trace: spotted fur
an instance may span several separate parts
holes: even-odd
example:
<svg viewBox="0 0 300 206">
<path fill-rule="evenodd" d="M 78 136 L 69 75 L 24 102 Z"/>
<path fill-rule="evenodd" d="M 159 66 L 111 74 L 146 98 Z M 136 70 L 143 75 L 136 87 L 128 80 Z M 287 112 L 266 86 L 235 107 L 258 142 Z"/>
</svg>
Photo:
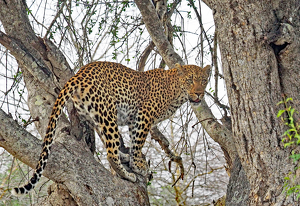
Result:
<svg viewBox="0 0 300 206">
<path fill-rule="evenodd" d="M 179 107 L 189 99 L 191 103 L 199 103 L 204 95 L 205 88 L 207 84 L 210 71 L 210 65 L 203 68 L 193 65 L 188 65 L 182 66 L 176 63 L 176 68 L 168 70 L 158 69 L 142 72 L 138 72 L 117 63 L 105 62 L 93 62 L 81 68 L 77 74 L 69 80 L 61 91 L 55 103 L 52 111 L 44 140 L 43 146 L 39 161 L 32 177 L 25 186 L 18 188 L 14 188 L 12 192 L 16 195 L 28 193 L 36 184 L 39 180 L 46 165 L 55 133 L 56 125 L 64 105 L 68 99 L 72 100 L 79 114 L 87 116 L 92 120 L 97 131 L 101 131 L 107 151 L 107 157 L 113 169 L 122 177 L 133 182 L 136 182 L 136 175 L 127 171 L 123 166 L 120 159 L 128 156 L 130 162 L 130 166 L 133 171 L 139 174 L 145 175 L 147 171 L 147 166 L 141 152 L 143 146 L 147 135 L 152 126 L 172 115 L 176 110 Z M 129 133 L 132 143 L 130 154 L 124 154 L 119 151 L 120 143 L 120 134 L 117 126 L 129 125 Z"/>
</svg>

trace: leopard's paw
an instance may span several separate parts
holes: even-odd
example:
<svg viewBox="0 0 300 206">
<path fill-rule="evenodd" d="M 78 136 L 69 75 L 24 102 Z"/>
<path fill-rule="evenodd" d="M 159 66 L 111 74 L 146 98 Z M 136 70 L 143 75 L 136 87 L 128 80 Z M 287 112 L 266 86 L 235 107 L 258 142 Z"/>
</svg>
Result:
<svg viewBox="0 0 300 206">
<path fill-rule="evenodd" d="M 107 158 L 111 166 L 117 174 L 123 178 L 128 180 L 132 182 L 136 182 L 136 175 L 134 173 L 130 173 L 127 171 L 126 170 L 123 165 L 122 165 L 120 160 L 116 158 L 111 158 L 109 157 Z"/>
<path fill-rule="evenodd" d="M 136 157 L 135 156 L 131 162 L 131 167 L 134 172 L 143 176 L 146 176 L 148 173 L 148 166 L 144 158 L 140 157 L 138 158 Z"/>
</svg>

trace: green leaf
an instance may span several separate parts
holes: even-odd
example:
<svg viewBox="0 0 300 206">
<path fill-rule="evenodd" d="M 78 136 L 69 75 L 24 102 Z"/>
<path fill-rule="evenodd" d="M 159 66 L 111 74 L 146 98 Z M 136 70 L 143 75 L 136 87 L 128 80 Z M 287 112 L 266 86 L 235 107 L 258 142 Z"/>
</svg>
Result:
<svg viewBox="0 0 300 206">
<path fill-rule="evenodd" d="M 279 110 L 277 116 L 277 118 L 281 116 L 285 111 L 286 110 Z"/>
<path fill-rule="evenodd" d="M 26 7 L 27 15 L 31 14 L 32 11 L 27 8 Z"/>
<path fill-rule="evenodd" d="M 284 148 L 285 148 L 294 144 L 294 141 L 292 141 L 284 144 Z"/>
<path fill-rule="evenodd" d="M 284 101 L 281 101 L 276 104 L 277 106 L 284 103 Z"/>
<path fill-rule="evenodd" d="M 292 117 L 295 111 L 294 107 L 293 109 L 292 107 L 290 111 L 291 114 L 290 114 Z"/>
<path fill-rule="evenodd" d="M 294 136 L 295 138 L 300 139 L 300 135 L 298 134 L 298 130 Z"/>
<path fill-rule="evenodd" d="M 298 193 L 298 195 L 296 197 L 297 201 L 299 199 L 300 195 L 300 193 Z"/>
<path fill-rule="evenodd" d="M 285 102 L 283 101 L 281 101 L 276 104 L 279 105 Z"/>
<path fill-rule="evenodd" d="M 297 130 L 291 126 L 292 128 L 286 131 L 289 133 L 293 132 L 297 132 Z"/>
<path fill-rule="evenodd" d="M 290 154 L 290 158 L 291 158 L 295 161 L 293 162 L 297 162 L 300 158 L 300 154 L 292 154 L 291 156 Z"/>
<path fill-rule="evenodd" d="M 286 130 L 283 134 L 282 136 L 288 136 L 289 134 L 289 130 Z"/>
</svg>

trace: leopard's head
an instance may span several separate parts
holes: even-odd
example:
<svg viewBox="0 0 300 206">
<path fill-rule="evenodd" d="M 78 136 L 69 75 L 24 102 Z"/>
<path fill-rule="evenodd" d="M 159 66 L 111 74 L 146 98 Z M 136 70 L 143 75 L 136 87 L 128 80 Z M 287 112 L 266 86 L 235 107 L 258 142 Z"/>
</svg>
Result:
<svg viewBox="0 0 300 206">
<path fill-rule="evenodd" d="M 200 102 L 204 96 L 206 86 L 207 86 L 211 68 L 210 64 L 203 68 L 200 67 L 195 65 L 185 65 L 181 66 L 178 62 L 175 66 L 178 70 L 183 89 L 187 92 L 189 100 L 192 103 L 200 103 Z"/>
</svg>

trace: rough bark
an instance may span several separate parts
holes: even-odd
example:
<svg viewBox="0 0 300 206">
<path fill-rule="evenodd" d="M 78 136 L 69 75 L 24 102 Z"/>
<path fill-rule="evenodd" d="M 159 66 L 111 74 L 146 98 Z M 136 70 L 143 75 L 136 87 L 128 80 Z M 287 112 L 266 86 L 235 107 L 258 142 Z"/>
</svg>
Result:
<svg viewBox="0 0 300 206">
<path fill-rule="evenodd" d="M 139 178 L 138 182 L 134 184 L 113 175 L 102 166 L 94 157 L 92 152 L 94 147 L 94 136 L 89 124 L 84 121 L 79 121 L 76 112 L 74 114 L 72 103 L 67 106 L 72 124 L 62 115 L 57 126 L 58 135 L 52 148 L 51 157 L 48 162 L 44 175 L 54 181 L 60 183 L 60 188 L 64 188 L 73 199 L 73 203 L 79 205 L 148 205 L 149 203 L 146 186 L 146 178 Z M 50 41 L 36 36 L 29 22 L 26 12 L 26 1 L 0 0 L 0 19 L 6 33 L 0 32 L 0 43 L 6 47 L 15 57 L 22 72 L 28 93 L 28 103 L 30 111 L 32 117 L 39 119 L 34 123 L 38 131 L 43 137 L 47 127 L 49 114 L 51 113 L 52 107 L 59 91 L 65 83 L 73 74 L 66 60 L 63 55 L 55 45 Z M 33 168 L 36 166 L 41 148 L 41 142 L 35 137 L 29 134 L 25 129 L 21 127 L 9 116 L 0 109 L 0 146 L 25 163 Z M 65 197 L 62 192 L 51 192 L 51 198 L 46 199 L 43 204 L 51 204 L 50 200 L 64 201 Z M 89 146 L 84 142 L 82 137 L 88 137 L 90 145 Z"/>
<path fill-rule="evenodd" d="M 243 168 L 239 157 L 237 157 L 233 163 L 229 182 L 227 189 L 226 200 L 226 205 L 235 206 L 242 206 L 251 205 L 249 201 L 249 195 L 250 187 L 248 179 Z"/>
<path fill-rule="evenodd" d="M 285 130 L 280 121 L 276 116 L 277 111 L 281 108 L 275 105 L 282 99 L 282 94 L 294 98 L 294 106 L 299 112 L 299 68 L 300 54 L 299 50 L 300 24 L 299 0 L 285 1 L 247 1 L 237 0 L 233 1 L 207 0 L 206 2 L 213 11 L 222 58 L 222 64 L 231 108 L 233 137 L 235 146 L 240 158 L 243 169 L 250 185 L 249 200 L 249 205 L 298 205 L 297 201 L 291 196 L 287 198 L 283 190 L 284 178 L 290 172 L 294 171 L 295 164 L 289 158 L 291 148 L 284 149 L 280 139 Z M 236 187 L 232 192 L 238 192 L 241 188 Z M 227 194 L 227 204 L 232 201 Z M 231 178 L 231 183 L 238 181 Z"/>
<path fill-rule="evenodd" d="M 42 203 L 38 203 L 34 205 L 36 206 L 44 206 L 61 205 L 74 206 L 78 206 L 78 205 L 74 199 L 73 199 L 68 190 L 66 186 L 59 184 L 52 184 L 52 185 L 48 187 L 48 194 L 49 194 L 46 198 L 45 197 L 46 201 L 42 201 Z"/>
</svg>

